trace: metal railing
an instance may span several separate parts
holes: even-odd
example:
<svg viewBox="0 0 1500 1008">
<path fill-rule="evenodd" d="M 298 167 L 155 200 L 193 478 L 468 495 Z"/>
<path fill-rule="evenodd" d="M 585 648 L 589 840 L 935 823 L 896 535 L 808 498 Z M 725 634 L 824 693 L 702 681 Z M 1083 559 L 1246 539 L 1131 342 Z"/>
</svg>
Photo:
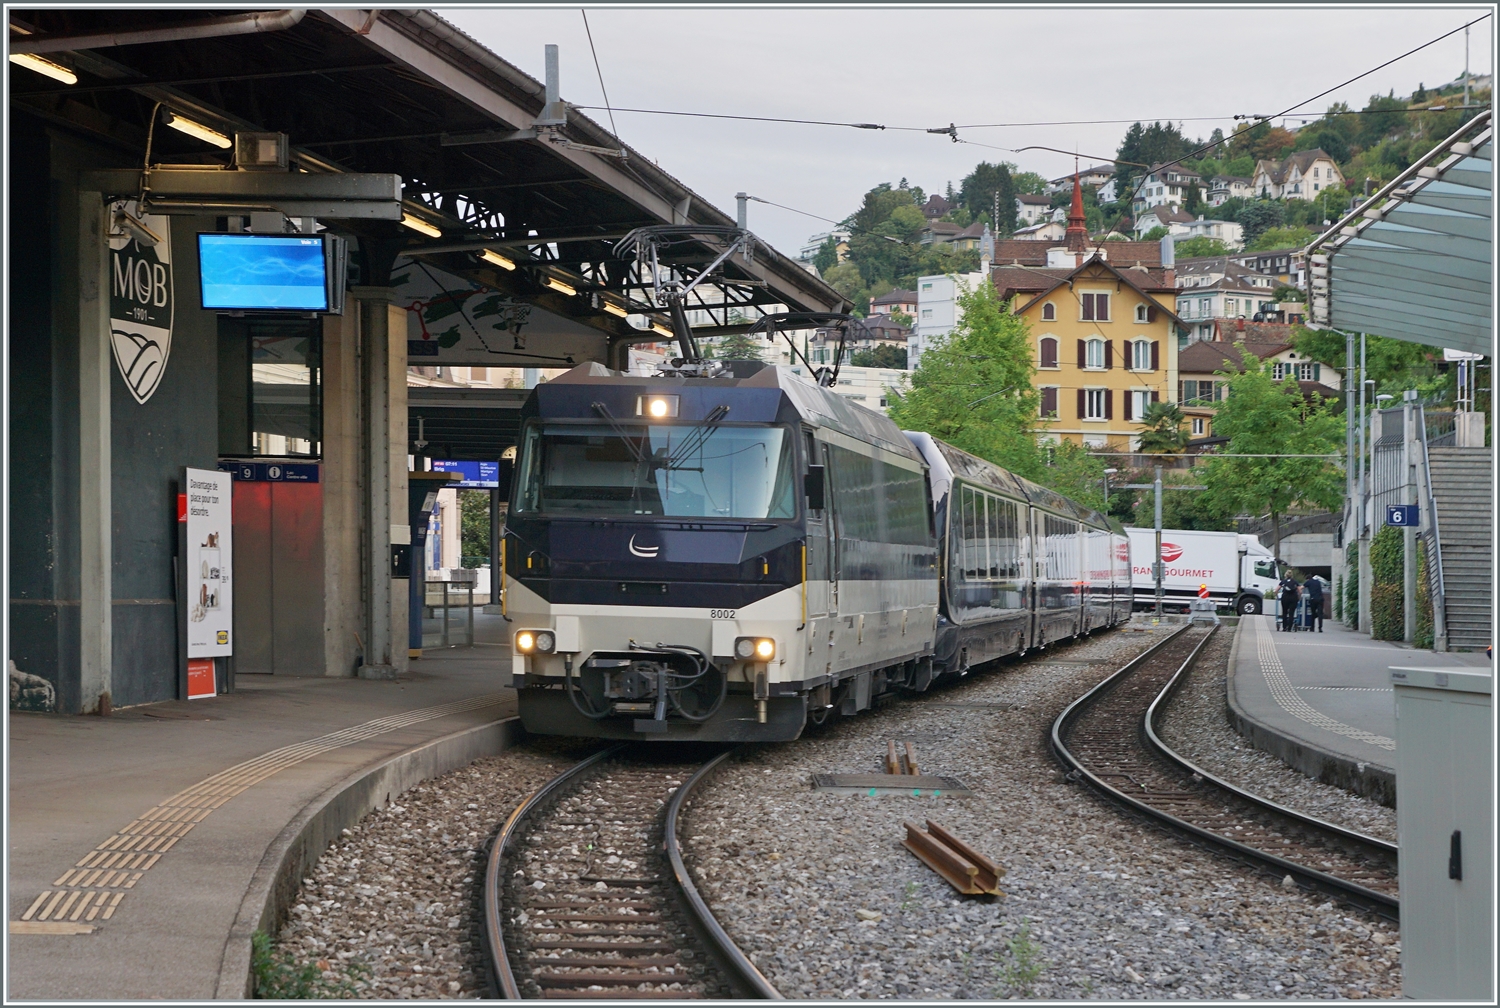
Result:
<svg viewBox="0 0 1500 1008">
<path fill-rule="evenodd" d="M 1432 605 L 1434 642 L 1433 651 L 1445 653 L 1448 649 L 1448 635 L 1446 625 L 1446 603 L 1440 545 L 1439 520 L 1433 493 L 1428 448 L 1432 446 L 1451 445 L 1455 442 L 1454 414 L 1450 411 L 1439 412 L 1429 415 L 1423 406 L 1417 405 L 1417 429 L 1419 436 L 1419 453 L 1418 466 L 1420 499 L 1425 506 L 1428 521 L 1419 527 L 1418 535 L 1425 548 L 1428 570 L 1429 593 Z M 1442 417 L 1446 417 L 1447 429 L 1442 431 Z M 1432 438 L 1435 428 L 1438 432 L 1437 439 Z M 1436 428 L 1432 419 L 1437 418 Z"/>
</svg>

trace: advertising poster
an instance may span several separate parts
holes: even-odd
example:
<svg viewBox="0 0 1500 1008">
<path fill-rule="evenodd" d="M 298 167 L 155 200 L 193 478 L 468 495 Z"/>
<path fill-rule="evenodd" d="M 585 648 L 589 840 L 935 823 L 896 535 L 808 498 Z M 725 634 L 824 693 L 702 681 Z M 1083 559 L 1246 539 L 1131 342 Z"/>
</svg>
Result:
<svg viewBox="0 0 1500 1008">
<path fill-rule="evenodd" d="M 232 655 L 232 474 L 218 470 L 185 469 L 184 484 L 186 491 L 186 569 L 187 655 L 189 659 Z"/>
<path fill-rule="evenodd" d="M 111 206 L 110 255 L 110 317 L 111 343 L 117 366 L 134 399 L 143 404 L 151 397 L 163 377 L 171 346 L 174 296 L 169 217 L 150 215 L 140 219 L 135 201 L 120 201 Z M 126 220 L 138 222 L 161 240 L 154 245 L 142 240 L 142 236 L 117 222 Z"/>
</svg>

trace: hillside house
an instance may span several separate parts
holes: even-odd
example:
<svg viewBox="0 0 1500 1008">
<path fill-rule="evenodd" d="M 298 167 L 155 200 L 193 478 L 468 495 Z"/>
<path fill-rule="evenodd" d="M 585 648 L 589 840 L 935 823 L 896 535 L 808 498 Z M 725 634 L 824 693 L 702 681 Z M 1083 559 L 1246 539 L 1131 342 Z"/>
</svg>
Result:
<svg viewBox="0 0 1500 1008">
<path fill-rule="evenodd" d="M 1230 198 L 1251 198 L 1254 193 L 1254 182 L 1252 178 L 1235 176 L 1220 175 L 1212 178 L 1205 196 L 1209 205 L 1215 207 L 1222 205 Z"/>
<path fill-rule="evenodd" d="M 1174 230 L 1173 235 L 1174 239 L 1180 241 L 1196 237 L 1205 237 L 1221 241 L 1229 248 L 1238 249 L 1243 246 L 1243 226 L 1236 222 L 1206 219 L 1201 214 L 1195 219 L 1185 225 L 1185 233 L 1180 235 Z"/>
<path fill-rule="evenodd" d="M 883 315 L 888 316 L 894 312 L 916 317 L 918 297 L 915 291 L 900 289 L 896 289 L 871 300 L 870 307 L 871 315 Z"/>
<path fill-rule="evenodd" d="M 1110 163 L 1095 165 L 1050 181 L 1044 190 L 1049 194 L 1068 191 L 1076 178 L 1082 185 L 1098 188 L 1106 185 L 1112 180 L 1116 167 Z"/>
<path fill-rule="evenodd" d="M 1324 189 L 1337 185 L 1343 185 L 1344 179 L 1338 166 L 1332 157 L 1320 148 L 1294 153 L 1280 163 L 1263 159 L 1257 162 L 1252 184 L 1254 195 L 1264 198 L 1313 200 Z"/>
<path fill-rule="evenodd" d="M 1170 206 L 1179 208 L 1186 202 L 1189 188 L 1194 185 L 1202 185 L 1201 177 L 1178 166 L 1164 168 L 1156 164 L 1144 175 L 1137 180 L 1132 195 L 1132 211 L 1138 219 L 1146 210 L 1160 206 Z"/>
<path fill-rule="evenodd" d="M 1188 226 L 1194 222 L 1195 218 L 1170 205 L 1161 205 L 1137 213 L 1133 231 L 1138 240 L 1157 227 L 1166 227 L 1173 237 L 1187 237 L 1189 233 Z"/>
<path fill-rule="evenodd" d="M 1030 194 L 1020 194 L 1015 199 L 1018 224 L 1032 225 L 1045 221 L 1052 216 L 1051 197 L 1046 195 Z"/>
</svg>

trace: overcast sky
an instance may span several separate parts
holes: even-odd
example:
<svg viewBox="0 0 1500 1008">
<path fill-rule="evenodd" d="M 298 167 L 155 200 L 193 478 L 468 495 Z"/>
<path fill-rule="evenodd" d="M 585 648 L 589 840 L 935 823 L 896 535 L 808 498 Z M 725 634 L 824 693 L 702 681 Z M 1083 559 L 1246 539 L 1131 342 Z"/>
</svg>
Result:
<svg viewBox="0 0 1500 1008">
<path fill-rule="evenodd" d="M 986 123 L 1111 120 L 1126 122 L 961 130 L 962 139 L 1003 148 L 1042 145 L 1080 152 L 1084 162 L 1112 156 L 1129 121 L 1180 120 L 1188 137 L 1207 137 L 1215 127 L 1233 129 L 1233 115 L 1279 112 L 1482 15 L 1483 7 L 1429 6 L 1379 9 L 1299 6 L 1274 8 L 979 8 L 669 9 L 589 8 L 588 19 L 610 102 L 615 108 L 657 109 L 925 127 Z M 917 132 L 686 118 L 615 112 L 619 137 L 731 216 L 737 190 L 826 218 L 843 219 L 874 184 L 905 179 L 931 193 L 959 180 L 981 160 L 1008 160 L 1050 178 L 1072 171 L 1073 157 L 1041 151 L 1010 153 Z M 562 98 L 578 105 L 604 105 L 580 8 L 438 9 L 494 52 L 541 80 L 544 43 L 560 45 Z M 1305 107 L 1314 118 L 1335 100 L 1361 108 L 1372 93 L 1408 94 L 1420 83 L 1434 87 L 1462 76 L 1465 40 L 1462 31 Z M 811 217 L 751 203 L 750 228 L 781 250 L 794 256 L 808 237 L 830 226 Z M 1470 68 L 1476 74 L 1491 72 L 1493 17 L 1470 29 Z M 608 128 L 606 111 L 585 113 Z"/>
</svg>

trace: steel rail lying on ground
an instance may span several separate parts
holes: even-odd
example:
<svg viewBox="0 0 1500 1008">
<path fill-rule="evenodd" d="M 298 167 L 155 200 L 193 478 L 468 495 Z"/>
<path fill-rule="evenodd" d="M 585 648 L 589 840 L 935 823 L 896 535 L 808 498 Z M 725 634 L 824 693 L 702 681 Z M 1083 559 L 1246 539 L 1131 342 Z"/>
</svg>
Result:
<svg viewBox="0 0 1500 1008">
<path fill-rule="evenodd" d="M 1051 741 L 1055 756 L 1066 768 L 1108 799 L 1146 816 L 1199 843 L 1260 868 L 1270 867 L 1301 882 L 1303 886 L 1325 892 L 1394 920 L 1399 919 L 1399 898 L 1233 839 L 1196 824 L 1110 784 L 1088 768 L 1063 740 L 1076 721 L 1093 705 L 1136 672 L 1150 658 L 1189 629 L 1184 627 L 1119 670 L 1069 705 L 1052 724 Z M 1190 670 L 1213 635 L 1211 630 L 1186 658 L 1149 705 L 1141 723 L 1137 741 L 1146 754 L 1167 760 L 1173 768 L 1197 775 L 1194 784 L 1231 800 L 1242 802 L 1271 817 L 1296 824 L 1297 828 L 1342 845 L 1358 848 L 1363 855 L 1389 863 L 1393 861 L 1395 846 L 1284 808 L 1227 783 L 1166 750 L 1155 735 L 1150 723 L 1161 701 Z M 1192 793 L 1183 791 L 1171 795 L 1176 800 Z M 1137 784 L 1149 794 L 1149 786 Z"/>
<path fill-rule="evenodd" d="M 681 810 L 695 787 L 734 753 L 730 749 L 699 765 L 683 784 L 676 787 L 666 805 L 662 850 L 671 869 L 660 879 L 674 888 L 674 905 L 686 919 L 693 934 L 721 970 L 728 975 L 739 996 L 762 999 L 784 999 L 736 946 L 702 899 L 686 868 L 676 833 Z M 504 934 L 502 907 L 507 869 L 516 867 L 507 860 L 520 845 L 518 841 L 536 816 L 599 765 L 636 747 L 626 742 L 597 752 L 559 774 L 525 799 L 513 810 L 494 840 L 486 870 L 484 894 L 484 920 L 491 961 L 500 998 L 517 1001 L 525 996 L 512 965 Z M 690 981 L 686 974 L 660 973 L 647 980 L 640 974 L 620 978 L 622 985 L 633 986 L 639 981 L 650 984 Z M 589 961 L 557 958 L 551 964 L 568 967 L 590 965 L 612 969 L 632 965 L 629 960 L 601 959 Z M 596 997 L 607 1000 L 619 996 L 668 997 L 698 996 L 682 991 L 628 991 L 623 994 L 600 991 Z M 631 921 L 627 918 L 573 917 L 575 921 Z M 602 975 L 590 979 L 602 988 L 614 976 Z M 595 997 L 593 990 L 552 996 Z M 641 923 L 659 919 L 642 913 Z M 599 952 L 600 946 L 579 945 Z"/>
</svg>

